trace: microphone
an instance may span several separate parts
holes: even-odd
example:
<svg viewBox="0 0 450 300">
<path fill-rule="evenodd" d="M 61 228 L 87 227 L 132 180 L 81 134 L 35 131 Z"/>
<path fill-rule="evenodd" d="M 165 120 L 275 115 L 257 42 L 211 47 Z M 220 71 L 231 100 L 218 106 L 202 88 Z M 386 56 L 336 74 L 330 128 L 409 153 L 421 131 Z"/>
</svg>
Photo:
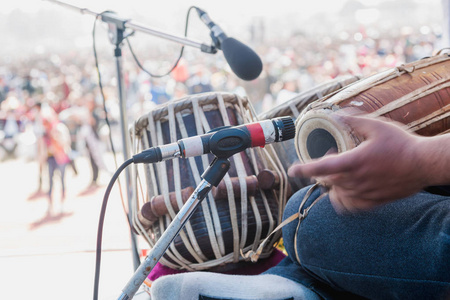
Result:
<svg viewBox="0 0 450 300">
<path fill-rule="evenodd" d="M 280 142 L 291 139 L 295 137 L 295 126 L 292 117 L 280 117 L 276 118 L 237 126 L 227 126 L 217 128 L 205 134 L 181 139 L 174 143 L 150 148 L 132 157 L 134 163 L 154 163 L 179 157 L 187 158 L 201 155 L 211 153 L 220 158 L 227 158 L 248 148 L 260 146 L 261 147 L 276 142 Z"/>
<path fill-rule="evenodd" d="M 239 78 L 249 81 L 257 78 L 260 74 L 262 70 L 262 62 L 259 56 L 249 47 L 237 40 L 233 38 L 228 37 L 220 27 L 212 21 L 207 13 L 199 8 L 195 7 L 196 10 L 200 18 L 208 27 L 211 31 L 211 36 L 217 48 L 222 50 L 226 60 L 233 71 Z"/>
</svg>

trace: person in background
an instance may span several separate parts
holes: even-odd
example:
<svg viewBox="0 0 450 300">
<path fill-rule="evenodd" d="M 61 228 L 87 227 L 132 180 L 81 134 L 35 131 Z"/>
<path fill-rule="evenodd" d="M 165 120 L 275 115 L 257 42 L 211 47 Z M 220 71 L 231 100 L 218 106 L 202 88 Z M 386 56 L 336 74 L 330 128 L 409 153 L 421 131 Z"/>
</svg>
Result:
<svg viewBox="0 0 450 300">
<path fill-rule="evenodd" d="M 100 113 L 101 111 L 96 104 L 94 95 L 92 93 L 88 93 L 82 97 L 81 101 L 87 109 L 85 112 L 87 115 L 83 118 L 80 132 L 81 138 L 85 140 L 85 143 L 87 150 L 92 171 L 92 178 L 91 182 L 90 187 L 97 187 L 98 185 L 97 181 L 99 176 L 99 170 L 106 170 L 106 167 L 102 155 L 104 153 L 104 149 L 98 133 L 100 120 L 101 118 Z"/>
<path fill-rule="evenodd" d="M 70 151 L 70 133 L 66 125 L 59 121 L 57 116 L 53 111 L 43 118 L 44 133 L 43 138 L 46 150 L 47 150 L 47 161 L 49 173 L 49 185 L 48 198 L 49 204 L 47 212 L 47 216 L 51 216 L 54 212 L 52 192 L 53 192 L 54 178 L 55 172 L 58 170 L 60 177 L 62 190 L 61 194 L 60 213 L 63 213 L 64 209 L 65 191 L 65 182 L 64 178 L 66 165 L 71 161 L 68 154 Z"/>
<path fill-rule="evenodd" d="M 46 148 L 44 140 L 44 136 L 45 130 L 43 123 L 42 112 L 42 102 L 37 102 L 34 106 L 34 115 L 33 113 L 34 121 L 34 133 L 36 137 L 36 157 L 38 162 L 39 168 L 39 183 L 37 192 L 40 192 L 42 189 L 43 174 L 47 157 Z"/>
</svg>

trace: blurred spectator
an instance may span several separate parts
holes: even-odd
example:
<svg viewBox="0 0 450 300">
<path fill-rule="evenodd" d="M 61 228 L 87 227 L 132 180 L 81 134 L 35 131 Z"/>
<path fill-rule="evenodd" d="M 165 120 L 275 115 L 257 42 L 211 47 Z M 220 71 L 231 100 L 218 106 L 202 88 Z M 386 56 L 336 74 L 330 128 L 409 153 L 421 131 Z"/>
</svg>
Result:
<svg viewBox="0 0 450 300">
<path fill-rule="evenodd" d="M 47 157 L 46 148 L 44 138 L 45 130 L 43 122 L 42 111 L 42 104 L 43 103 L 39 102 L 35 104 L 33 113 L 34 121 L 33 126 L 36 139 L 36 157 L 38 162 L 39 170 L 39 183 L 37 192 L 40 192 L 42 189 L 43 178 L 43 174 Z"/>
<path fill-rule="evenodd" d="M 170 98 L 166 90 L 166 85 L 157 80 L 151 80 L 151 85 L 150 89 L 151 97 L 152 101 L 157 104 L 161 104 L 167 102 Z"/>
<path fill-rule="evenodd" d="M 297 83 L 300 78 L 300 73 L 296 71 L 289 71 L 282 76 L 279 84 L 281 88 L 277 93 L 276 97 L 275 106 L 277 106 L 293 98 L 298 94 L 299 90 L 298 83 Z"/>
<path fill-rule="evenodd" d="M 24 83 L 22 89 L 26 91 L 31 95 L 34 93 L 35 89 L 33 85 L 32 84 L 32 80 L 30 75 L 26 75 L 24 79 Z"/>
<path fill-rule="evenodd" d="M 5 152 L 7 158 L 15 157 L 15 153 L 17 146 L 17 136 L 19 132 L 19 128 L 14 111 L 8 110 L 6 114 L 5 124 L 3 129 L 4 135 L 2 138 L 0 145 Z"/>
<path fill-rule="evenodd" d="M 4 158 L 14 158 L 16 154 L 16 150 L 18 145 L 18 135 L 20 131 L 19 125 L 18 114 L 20 105 L 21 105 L 15 94 L 10 92 L 8 96 L 1 104 L 2 131 L 0 133 L 0 146 L 4 153 Z"/>
<path fill-rule="evenodd" d="M 186 82 L 189 94 L 195 94 L 208 92 L 212 91 L 212 87 L 210 81 L 210 74 L 207 73 L 209 73 L 204 65 L 199 64 L 193 67 L 194 71 L 192 76 Z"/>
<path fill-rule="evenodd" d="M 53 178 L 56 170 L 58 170 L 60 175 L 62 192 L 61 192 L 60 213 L 63 213 L 63 208 L 65 197 L 65 182 L 64 178 L 65 174 L 65 167 L 70 161 L 68 154 L 70 151 L 70 134 L 68 128 L 63 123 L 59 121 L 56 114 L 49 109 L 43 117 L 43 125 L 45 130 L 43 139 L 44 139 L 47 152 L 47 161 L 49 173 L 49 185 L 48 198 L 49 204 L 47 212 L 47 215 L 52 215 L 54 211 L 52 194 L 54 182 Z"/>
<path fill-rule="evenodd" d="M 103 119 L 101 108 L 96 103 L 94 95 L 92 93 L 88 93 L 79 99 L 79 103 L 83 109 L 77 113 L 79 113 L 80 127 L 78 138 L 84 142 L 88 155 L 92 173 L 90 187 L 94 188 L 98 186 L 97 182 L 100 169 L 105 170 L 106 168 L 103 160 L 104 148 L 100 139 L 99 134 L 100 121 Z"/>
</svg>

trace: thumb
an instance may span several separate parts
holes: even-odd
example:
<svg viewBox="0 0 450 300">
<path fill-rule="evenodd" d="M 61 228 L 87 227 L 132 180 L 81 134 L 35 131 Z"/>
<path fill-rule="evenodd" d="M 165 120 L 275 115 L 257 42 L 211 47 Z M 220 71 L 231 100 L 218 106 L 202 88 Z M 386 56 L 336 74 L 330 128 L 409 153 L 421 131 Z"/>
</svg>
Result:
<svg viewBox="0 0 450 300">
<path fill-rule="evenodd" d="M 384 122 L 378 119 L 359 116 L 342 115 L 336 114 L 335 118 L 340 122 L 350 127 L 350 128 L 354 134 L 363 140 L 367 139 L 372 136 L 376 135 L 378 131 L 377 129 L 382 126 Z"/>
</svg>

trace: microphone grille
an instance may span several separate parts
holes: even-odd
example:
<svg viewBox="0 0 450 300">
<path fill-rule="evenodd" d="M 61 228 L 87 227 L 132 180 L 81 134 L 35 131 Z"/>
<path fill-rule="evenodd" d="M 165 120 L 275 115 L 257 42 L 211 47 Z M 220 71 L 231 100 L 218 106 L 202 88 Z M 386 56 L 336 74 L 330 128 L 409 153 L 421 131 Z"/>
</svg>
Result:
<svg viewBox="0 0 450 300">
<path fill-rule="evenodd" d="M 221 43 L 222 51 L 226 60 L 230 67 L 237 76 L 242 79 L 248 81 L 256 79 L 261 74 L 263 67 L 262 61 L 258 55 L 249 47 L 237 40 L 233 38 L 228 37 Z"/>
<path fill-rule="evenodd" d="M 285 116 L 287 117 L 281 117 L 273 119 L 271 120 L 273 121 L 276 128 L 278 128 L 279 136 L 278 142 L 279 141 L 283 141 L 287 140 L 292 139 L 295 137 L 295 130 L 296 130 L 293 118 L 289 116 Z"/>
</svg>

